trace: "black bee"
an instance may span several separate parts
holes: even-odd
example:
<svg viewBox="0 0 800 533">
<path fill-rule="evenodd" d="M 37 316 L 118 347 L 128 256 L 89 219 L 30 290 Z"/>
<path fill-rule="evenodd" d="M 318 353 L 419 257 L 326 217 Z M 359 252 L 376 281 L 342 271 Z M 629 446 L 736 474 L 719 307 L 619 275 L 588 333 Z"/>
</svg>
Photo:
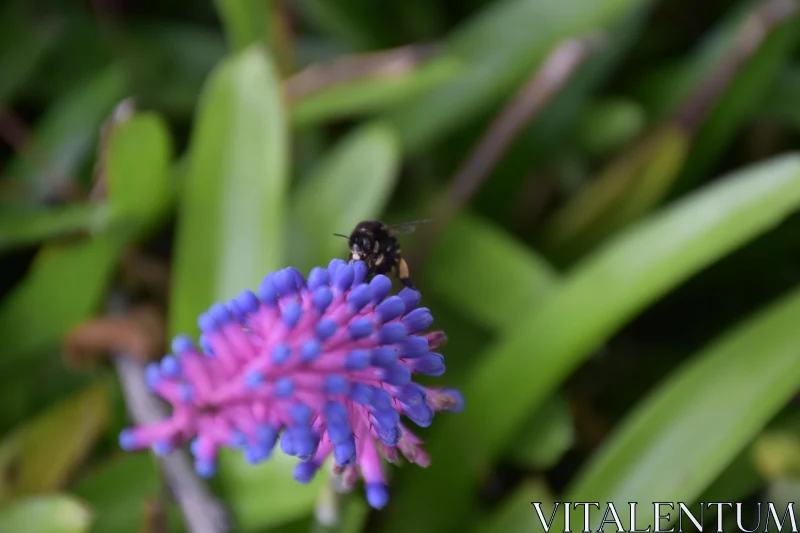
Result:
<svg viewBox="0 0 800 533">
<path fill-rule="evenodd" d="M 349 260 L 360 260 L 365 262 L 369 269 L 368 275 L 385 274 L 393 270 L 399 281 L 408 288 L 415 289 L 410 277 L 408 265 L 401 255 L 400 244 L 394 233 L 409 233 L 415 229 L 418 224 L 429 222 L 428 220 L 423 220 L 393 225 L 387 225 L 377 220 L 361 221 L 349 236 L 338 234 L 333 234 L 348 239 L 350 253 Z"/>
</svg>

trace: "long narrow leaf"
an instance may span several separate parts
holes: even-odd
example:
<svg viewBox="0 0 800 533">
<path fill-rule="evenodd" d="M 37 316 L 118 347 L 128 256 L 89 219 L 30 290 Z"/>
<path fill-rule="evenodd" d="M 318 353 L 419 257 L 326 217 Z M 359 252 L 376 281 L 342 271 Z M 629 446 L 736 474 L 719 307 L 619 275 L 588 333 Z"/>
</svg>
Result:
<svg viewBox="0 0 800 533">
<path fill-rule="evenodd" d="M 796 326 L 800 313 L 800 290 L 796 290 L 776 304 L 734 329 L 677 371 L 630 416 L 613 438 L 576 482 L 567 501 L 614 501 L 624 524 L 630 523 L 628 501 L 692 502 L 755 436 L 760 429 L 790 400 L 800 385 L 800 367 L 797 363 L 797 348 L 800 343 L 800 330 Z M 652 519 L 652 507 L 639 506 L 636 513 L 640 523 Z"/>
<path fill-rule="evenodd" d="M 213 73 L 204 90 L 199 107 L 196 127 L 190 150 L 188 175 L 181 199 L 170 315 L 170 330 L 174 333 L 197 331 L 196 317 L 217 300 L 234 298 L 239 291 L 255 287 L 267 272 L 282 267 L 284 202 L 288 165 L 284 112 L 280 98 L 280 86 L 271 60 L 262 47 L 256 45 L 225 60 Z"/>
<path fill-rule="evenodd" d="M 447 477 L 413 472 L 391 510 L 403 516 L 402 527 L 430 531 L 446 531 L 459 525 L 458 517 L 470 508 L 477 482 L 515 435 L 520 423 L 597 347 L 629 319 L 687 278 L 757 235 L 773 227 L 800 206 L 800 155 L 787 155 L 742 170 L 628 230 L 584 262 L 563 282 L 561 288 L 528 315 L 520 316 L 516 326 L 487 351 L 465 387 L 466 411 L 460 415 L 444 418 L 433 431 L 430 453 Z M 501 396 L 503 409 L 496 408 Z M 393 532 L 391 520 L 386 528 Z"/>
<path fill-rule="evenodd" d="M 489 4 L 486 9 L 457 30 L 449 39 L 449 49 L 454 56 L 471 64 L 462 76 L 399 108 L 389 114 L 397 126 L 405 148 L 413 152 L 423 150 L 454 130 L 461 124 L 487 110 L 523 80 L 558 42 L 613 23 L 638 2 L 634 0 L 600 0 L 588 3 L 581 0 L 567 0 L 556 2 L 534 2 L 527 0 L 505 0 Z"/>
</svg>

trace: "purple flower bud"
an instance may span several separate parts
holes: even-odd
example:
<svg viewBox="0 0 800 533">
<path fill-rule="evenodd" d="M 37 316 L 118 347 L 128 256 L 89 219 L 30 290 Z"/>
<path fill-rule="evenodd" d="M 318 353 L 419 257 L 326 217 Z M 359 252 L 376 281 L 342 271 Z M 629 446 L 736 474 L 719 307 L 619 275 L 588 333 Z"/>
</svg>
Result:
<svg viewBox="0 0 800 533">
<path fill-rule="evenodd" d="M 293 478 L 297 481 L 303 484 L 308 484 L 313 478 L 320 466 L 315 461 L 306 461 L 298 464 L 296 466 L 293 473 Z"/>
<path fill-rule="evenodd" d="M 426 388 L 412 382 L 413 373 L 441 376 L 445 369 L 442 356 L 432 352 L 447 339 L 442 332 L 425 332 L 433 321 L 429 309 L 417 308 L 422 298 L 416 290 L 404 289 L 396 296 L 390 296 L 392 281 L 382 274 L 367 280 L 369 270 L 364 262 L 333 259 L 326 268 L 313 268 L 307 282 L 294 267 L 266 275 L 255 293 L 245 290 L 232 300 L 214 304 L 197 319 L 202 332 L 199 349 L 188 336 L 176 336 L 172 343 L 173 354 L 147 366 L 145 378 L 150 389 L 179 410 L 178 414 L 157 423 L 124 430 L 119 435 L 120 448 L 127 451 L 150 449 L 162 455 L 189 441 L 196 472 L 204 478 L 216 474 L 219 447 L 239 449 L 248 463 L 256 464 L 269 459 L 277 443 L 284 452 L 302 459 L 293 473 L 296 481 L 307 484 L 330 456 L 350 487 L 363 475 L 368 502 L 377 509 L 385 506 L 390 498 L 381 462 L 393 462 L 400 456 L 425 467 L 430 461 L 418 438 L 409 431 L 402 417 L 424 428 L 432 423 L 434 412 L 463 410 L 464 400 L 456 390 Z"/>
<path fill-rule="evenodd" d="M 308 279 L 308 288 L 313 291 L 320 287 L 327 287 L 329 282 L 329 278 L 328 271 L 320 267 L 315 267 L 310 271 Z"/>
<path fill-rule="evenodd" d="M 354 313 L 361 311 L 372 299 L 372 292 L 370 288 L 367 284 L 360 284 L 353 289 L 347 296 L 347 302 Z"/>
<path fill-rule="evenodd" d="M 412 311 L 403 317 L 402 322 L 405 326 L 408 333 L 413 334 L 421 332 L 429 328 L 433 322 L 432 316 L 427 308 L 417 308 Z"/>
<path fill-rule="evenodd" d="M 319 313 L 324 313 L 333 300 L 333 294 L 328 287 L 324 286 L 325 287 L 319 287 L 312 295 L 312 301 L 315 308 Z"/>
<path fill-rule="evenodd" d="M 444 359 L 440 354 L 433 353 L 429 353 L 421 357 L 415 359 L 409 360 L 408 365 L 413 371 L 418 373 L 433 376 L 440 376 L 444 374 L 446 369 Z"/>
<path fill-rule="evenodd" d="M 405 313 L 409 313 L 419 305 L 421 301 L 421 293 L 416 290 L 408 288 L 404 288 L 398 293 L 398 297 L 401 298 L 404 304 Z"/>
<path fill-rule="evenodd" d="M 366 488 L 367 500 L 368 502 L 373 508 L 378 509 L 385 507 L 388 502 L 389 498 L 388 488 L 382 484 L 368 484 Z"/>
</svg>

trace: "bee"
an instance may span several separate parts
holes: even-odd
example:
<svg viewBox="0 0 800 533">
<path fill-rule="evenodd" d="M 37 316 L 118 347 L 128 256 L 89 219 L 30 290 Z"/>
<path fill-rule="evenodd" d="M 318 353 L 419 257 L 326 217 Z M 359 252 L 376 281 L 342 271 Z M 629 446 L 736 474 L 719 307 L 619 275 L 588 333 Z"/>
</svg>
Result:
<svg viewBox="0 0 800 533">
<path fill-rule="evenodd" d="M 408 265 L 402 256 L 399 242 L 395 233 L 411 233 L 418 224 L 431 222 L 427 220 L 416 221 L 393 225 L 388 225 L 376 220 L 361 221 L 349 236 L 338 234 L 333 235 L 348 239 L 349 247 L 349 260 L 364 261 L 369 268 L 368 275 L 385 274 L 393 271 L 400 282 L 406 287 L 415 289 L 410 277 Z"/>
</svg>

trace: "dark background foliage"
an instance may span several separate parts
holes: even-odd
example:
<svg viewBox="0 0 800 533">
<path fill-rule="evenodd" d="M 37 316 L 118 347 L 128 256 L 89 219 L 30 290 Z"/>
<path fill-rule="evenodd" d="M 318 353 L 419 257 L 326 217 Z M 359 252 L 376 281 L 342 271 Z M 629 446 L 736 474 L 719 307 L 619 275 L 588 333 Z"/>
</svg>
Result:
<svg viewBox="0 0 800 533">
<path fill-rule="evenodd" d="M 391 222 L 433 219 L 402 241 L 415 280 L 449 341 L 444 350 L 449 372 L 436 380 L 463 389 L 468 407 L 462 414 L 442 414 L 423 434 L 433 458 L 431 468 L 391 467 L 392 502 L 383 512 L 369 512 L 360 492 L 330 500 L 324 473 L 309 487 L 291 480 L 292 461 L 282 455 L 254 468 L 227 454 L 208 492 L 229 510 L 236 531 L 321 531 L 320 509 L 338 512 L 340 531 L 533 531 L 540 527 L 530 501 L 586 501 L 643 502 L 642 521 L 652 523 L 650 501 L 742 501 L 755 525 L 757 501 L 794 502 L 800 493 L 800 437 L 795 396 L 800 380 L 800 239 L 800 157 L 800 3 L 796 0 L 727 1 L 647 0 L 393 0 L 41 1 L 9 0 L 0 7 L 0 371 L 0 531 L 180 532 L 189 523 L 162 464 L 147 454 L 125 454 L 118 449 L 117 432 L 129 423 L 130 389 L 145 360 L 162 356 L 176 332 L 196 333 L 195 317 L 217 300 L 254 286 L 266 272 L 292 264 L 304 271 L 347 253 L 344 242 L 330 235 L 371 217 Z"/>
</svg>

